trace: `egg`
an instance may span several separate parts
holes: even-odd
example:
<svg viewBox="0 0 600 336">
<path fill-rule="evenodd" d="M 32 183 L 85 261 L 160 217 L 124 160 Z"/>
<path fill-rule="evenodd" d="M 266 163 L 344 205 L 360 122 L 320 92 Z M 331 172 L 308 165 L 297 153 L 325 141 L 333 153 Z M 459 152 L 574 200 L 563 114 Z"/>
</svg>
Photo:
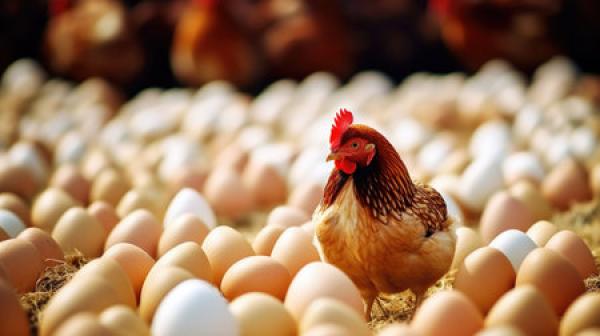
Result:
<svg viewBox="0 0 600 336">
<path fill-rule="evenodd" d="M 207 227 L 210 231 L 217 226 L 217 221 L 213 211 L 206 200 L 197 192 L 195 190 L 188 188 L 184 188 L 178 192 L 170 203 L 166 211 L 164 218 L 164 228 L 168 227 L 175 219 L 184 214 L 189 213 L 197 215 Z"/>
<path fill-rule="evenodd" d="M 533 182 L 537 184 L 541 183 L 545 175 L 544 169 L 540 159 L 532 152 L 517 152 L 508 156 L 503 163 L 503 170 L 504 180 L 507 185 L 513 185 L 518 181 L 524 179 Z"/>
<path fill-rule="evenodd" d="M 169 194 L 173 195 L 185 188 L 188 188 L 199 192 L 204 189 L 205 182 L 207 178 L 207 173 L 206 168 L 195 166 L 183 166 L 176 169 L 170 173 L 165 182 L 167 186 Z"/>
<path fill-rule="evenodd" d="M 103 201 L 98 201 L 93 203 L 89 206 L 87 210 L 89 214 L 95 217 L 104 227 L 106 232 L 110 233 L 117 224 L 119 223 L 120 219 L 115 210 L 113 206 Z"/>
<path fill-rule="evenodd" d="M 292 191 L 287 200 L 287 204 L 291 206 L 301 210 L 306 213 L 312 214 L 318 205 L 323 195 L 324 187 L 321 183 L 309 182 L 307 183 L 301 183 L 296 186 Z"/>
<path fill-rule="evenodd" d="M 600 293 L 588 293 L 581 296 L 571 304 L 565 313 L 560 324 L 560 336 L 569 336 L 580 335 L 580 332 L 592 328 L 600 328 L 600 314 L 597 313 L 600 311 Z"/>
<path fill-rule="evenodd" d="M 194 279 L 194 275 L 188 271 L 177 267 L 169 266 L 165 266 L 154 272 L 150 271 L 145 280 L 140 295 L 139 314 L 146 323 L 151 323 L 157 307 L 166 294 L 178 284 L 189 279 Z"/>
<path fill-rule="evenodd" d="M 535 219 L 530 211 L 522 202 L 505 192 L 499 192 L 492 197 L 486 207 L 481 217 L 480 226 L 481 235 L 484 241 L 488 243 L 501 233 L 511 229 L 516 229 L 522 231 L 526 231 L 534 223 Z"/>
<path fill-rule="evenodd" d="M 70 164 L 59 166 L 58 168 L 54 173 L 50 181 L 49 186 L 61 189 L 68 193 L 72 198 L 83 204 L 88 204 L 90 195 L 91 185 L 90 181 L 80 172 L 76 166 Z"/>
<path fill-rule="evenodd" d="M 158 241 L 162 232 L 162 227 L 155 217 L 148 211 L 144 209 L 137 209 L 121 220 L 108 236 L 104 247 L 105 251 L 113 245 L 120 243 L 130 243 L 141 248 L 152 257 L 156 256 Z"/>
<path fill-rule="evenodd" d="M 150 336 L 150 332 L 149 328 L 141 319 L 130 307 L 123 305 L 115 305 L 103 311 L 98 318 L 101 325 L 110 330 L 114 336 L 126 336 L 130 335 L 143 336 Z"/>
<path fill-rule="evenodd" d="M 20 239 L 28 241 L 34 245 L 42 259 L 45 267 L 48 267 L 56 265 L 64 261 L 64 255 L 58 243 L 46 232 L 38 228 L 28 228 L 20 233 L 18 237 Z"/>
<path fill-rule="evenodd" d="M 69 318 L 56 330 L 55 335 L 66 336 L 73 336 L 77 335 L 84 336 L 102 336 L 111 335 L 111 330 L 100 323 L 94 314 L 88 313 L 79 313 Z"/>
<path fill-rule="evenodd" d="M 8 210 L 0 209 L 0 228 L 11 238 L 16 238 L 26 227 L 25 225 L 17 215 Z"/>
<path fill-rule="evenodd" d="M 17 239 L 11 239 L 0 242 L 0 268 L 6 273 L 7 279 L 16 290 L 20 293 L 24 293 L 32 290 L 39 276 L 44 268 L 41 255 L 33 244 L 25 240 Z"/>
<path fill-rule="evenodd" d="M 133 287 L 127 274 L 117 261 L 111 258 L 98 258 L 91 261 L 85 265 L 73 276 L 72 280 L 85 282 L 87 279 L 94 278 L 101 278 L 106 280 L 116 292 L 121 303 L 125 304 L 131 307 L 136 307 L 136 299 Z"/>
<path fill-rule="evenodd" d="M 39 322 L 39 332 L 40 336 L 46 336 L 53 335 L 58 327 L 69 318 L 78 313 L 83 312 L 98 314 L 107 308 L 114 305 L 123 303 L 117 293 L 107 280 L 95 277 L 89 277 L 82 281 L 73 281 L 68 283 L 56 292 L 46 306 Z"/>
<path fill-rule="evenodd" d="M 215 169 L 208 177 L 204 189 L 207 200 L 211 205 L 217 215 L 235 219 L 239 218 L 252 210 L 254 204 L 253 196 L 242 183 L 242 179 L 239 173 L 232 168 L 227 168 L 223 169 Z"/>
<path fill-rule="evenodd" d="M 585 279 L 593 275 L 598 273 L 594 257 L 586 244 L 578 235 L 571 231 L 564 230 L 555 234 L 547 243 L 545 247 L 558 253 L 570 262 L 577 270 L 583 279 Z"/>
<path fill-rule="evenodd" d="M 261 293 L 248 293 L 238 297 L 230 303 L 229 308 L 236 320 L 239 326 L 241 336 L 293 336 L 297 335 L 297 329 L 296 322 L 280 301 L 269 295 Z M 265 319 L 266 315 L 270 318 Z"/>
<path fill-rule="evenodd" d="M 457 191 L 458 201 L 465 206 L 472 212 L 477 213 L 481 212 L 492 195 L 502 188 L 504 182 L 501 167 L 501 159 L 488 156 L 475 159 L 467 166 L 460 178 Z"/>
<path fill-rule="evenodd" d="M 419 334 L 412 330 L 408 324 L 394 322 L 394 323 L 389 324 L 382 328 L 377 334 L 377 336 L 418 336 Z"/>
<path fill-rule="evenodd" d="M 573 159 L 566 159 L 557 164 L 544 180 L 542 186 L 542 191 L 544 195 L 550 202 L 553 206 L 561 210 L 566 210 L 574 203 L 587 201 L 591 199 L 592 195 L 588 181 L 588 174 L 586 169 L 577 161 Z"/>
<path fill-rule="evenodd" d="M 288 270 L 281 264 L 270 257 L 266 256 L 250 256 L 238 261 L 230 267 L 224 275 L 221 284 L 221 291 L 228 300 L 232 300 L 246 293 L 253 292 L 262 292 L 273 296 L 283 301 L 289 285 L 292 279 Z"/>
<path fill-rule="evenodd" d="M 288 289 L 284 302 L 284 304 L 297 321 L 301 321 L 304 313 L 311 303 L 318 299 L 327 297 L 337 300 L 350 307 L 360 316 L 364 316 L 364 305 L 358 289 L 346 274 L 334 266 L 323 262 L 313 262 L 301 268 L 292 281 Z M 319 279 L 319 284 L 315 287 L 315 279 Z"/>
<path fill-rule="evenodd" d="M 485 329 L 476 334 L 475 336 L 527 336 L 521 330 L 515 327 L 507 325 L 502 325 L 504 326 L 499 326 L 488 328 Z"/>
<path fill-rule="evenodd" d="M 587 329 L 586 329 L 577 334 L 577 336 L 596 336 L 600 334 L 600 328 L 589 328 Z"/>
<path fill-rule="evenodd" d="M 110 258 L 118 262 L 127 275 L 134 291 L 136 297 L 139 303 L 140 292 L 146 277 L 152 267 L 154 266 L 155 262 L 153 258 L 146 252 L 140 248 L 132 244 L 126 243 L 119 243 L 112 246 L 104 253 L 103 258 Z"/>
<path fill-rule="evenodd" d="M 250 159 L 244 170 L 242 177 L 243 183 L 253 196 L 257 205 L 263 208 L 268 208 L 274 205 L 285 202 L 287 195 L 287 184 L 285 179 L 281 172 L 272 164 L 260 160 Z"/>
<path fill-rule="evenodd" d="M 528 284 L 533 285 L 541 291 L 546 297 L 555 311 L 557 315 L 562 315 L 566 309 L 577 297 L 585 292 L 585 288 L 583 280 L 575 267 L 567 260 L 559 254 L 547 248 L 537 248 L 528 255 L 523 262 L 516 277 L 516 285 L 520 286 Z"/>
<path fill-rule="evenodd" d="M 411 323 L 411 329 L 422 335 L 471 335 L 483 328 L 483 316 L 476 306 L 465 296 L 457 291 L 441 291 L 426 299 L 416 312 Z"/>
<path fill-rule="evenodd" d="M 320 298 L 311 303 L 305 312 L 300 322 L 299 327 L 301 333 L 305 332 L 316 326 L 324 324 L 333 324 L 344 327 L 352 331 L 352 335 L 359 336 L 367 336 L 372 335 L 366 323 L 362 314 L 358 314 L 356 311 L 344 304 L 334 299 L 328 298 Z"/>
<path fill-rule="evenodd" d="M 461 227 L 456 229 L 456 242 L 455 251 L 451 267 L 451 269 L 458 268 L 466 257 L 473 251 L 477 249 L 482 246 L 481 238 L 478 233 L 474 230 L 470 228 L 465 227 Z"/>
<path fill-rule="evenodd" d="M 277 226 L 288 227 L 299 226 L 310 220 L 310 217 L 303 211 L 293 207 L 287 206 L 278 206 L 272 210 L 267 218 L 266 226 Z"/>
<path fill-rule="evenodd" d="M 494 239 L 489 245 L 489 246 L 498 250 L 504 254 L 510 262 L 516 274 L 518 272 L 524 259 L 525 259 L 530 252 L 537 248 L 537 245 L 523 232 L 514 229 L 503 232 Z"/>
<path fill-rule="evenodd" d="M 285 230 L 278 239 L 273 247 L 271 255 L 272 257 L 286 267 L 292 276 L 293 278 L 300 269 L 309 263 L 320 260 L 318 252 L 314 245 L 312 243 L 312 237 L 303 229 L 299 227 L 293 227 Z"/>
<path fill-rule="evenodd" d="M 14 143 L 8 153 L 11 162 L 24 167 L 28 169 L 34 177 L 37 185 L 42 185 L 46 184 L 48 176 L 48 163 L 46 159 L 40 151 L 41 148 L 38 142 L 37 147 L 35 143 L 28 141 L 19 141 Z"/>
<path fill-rule="evenodd" d="M 65 254 L 71 254 L 79 250 L 83 255 L 89 258 L 95 258 L 102 254 L 105 240 L 107 235 L 103 225 L 98 222 L 95 217 L 89 215 L 85 209 L 77 207 L 69 209 L 61 216 L 52 232 L 52 237 L 59 245 Z"/>
<path fill-rule="evenodd" d="M 2 241 L 10 239 L 10 237 L 1 227 L 0 229 L 0 241 Z"/>
<path fill-rule="evenodd" d="M 126 179 L 120 173 L 113 169 L 103 169 L 92 183 L 90 194 L 90 199 L 92 202 L 99 201 L 104 201 L 113 206 L 113 207 L 117 207 L 118 204 L 123 195 L 129 190 L 130 186 Z"/>
<path fill-rule="evenodd" d="M 553 235 L 559 231 L 558 227 L 550 222 L 542 220 L 537 222 L 528 229 L 527 234 L 539 247 L 544 247 Z"/>
<path fill-rule="evenodd" d="M 16 293 L 9 283 L 0 277 L 0 310 L 2 314 L 3 323 L 0 324 L 0 335 L 22 336 L 26 336 L 30 335 L 28 318 L 20 303 Z"/>
<path fill-rule="evenodd" d="M 467 256 L 456 273 L 454 284 L 454 288 L 467 296 L 478 308 L 485 315 L 497 300 L 514 286 L 516 274 L 509 260 L 499 251 L 490 247 L 484 247 L 476 250 Z"/>
<path fill-rule="evenodd" d="M 275 225 L 273 226 L 266 226 L 261 229 L 258 233 L 254 239 L 252 243 L 252 247 L 258 256 L 259 255 L 270 256 L 272 252 L 273 247 L 278 239 L 281 235 L 286 229 L 285 227 Z"/>
<path fill-rule="evenodd" d="M 54 188 L 48 188 L 37 197 L 33 203 L 31 214 L 31 218 L 33 225 L 51 234 L 55 225 L 63 214 L 69 209 L 77 205 L 77 202 L 70 196 L 62 190 Z"/>
<path fill-rule="evenodd" d="M 229 309 L 227 302 L 218 290 L 209 283 L 202 280 L 185 280 L 168 293 L 157 308 L 151 327 L 152 336 L 163 336 L 177 335 L 181 336 L 192 335 L 207 335 L 236 336 L 240 334 L 239 327 L 237 322 Z"/>
<path fill-rule="evenodd" d="M 201 245 L 209 232 L 208 228 L 197 215 L 187 213 L 189 214 L 184 214 L 175 219 L 170 225 L 165 228 L 159 240 L 158 247 L 158 255 L 159 257 L 165 254 L 169 250 L 182 243 L 190 241 Z"/>
<path fill-rule="evenodd" d="M 185 242 L 174 247 L 157 260 L 156 267 L 164 266 L 166 265 L 179 267 L 188 271 L 193 274 L 197 278 L 211 282 L 212 282 L 213 278 L 211 266 L 207 257 L 200 245 L 194 242 Z"/>
<path fill-rule="evenodd" d="M 236 262 L 244 258 L 255 254 L 247 240 L 237 231 L 227 226 L 219 226 L 209 233 L 203 242 L 202 247 L 210 263 L 213 273 L 213 279 L 215 284 L 220 287 L 222 279 L 226 271 Z"/>
<path fill-rule="evenodd" d="M 22 199 L 15 195 L 10 193 L 0 193 L 0 209 L 4 209 L 10 211 L 19 217 L 23 223 L 27 226 L 31 226 L 30 211 L 29 207 Z"/>
<path fill-rule="evenodd" d="M 0 165 L 0 191 L 3 192 L 13 193 L 26 200 L 31 200 L 37 191 L 38 188 L 36 176 L 27 167 L 22 164 L 3 161 Z"/>
<path fill-rule="evenodd" d="M 144 190 L 131 189 L 124 194 L 120 200 L 116 208 L 116 211 L 119 217 L 123 218 L 134 211 L 138 209 L 145 209 L 152 213 L 155 217 L 159 218 L 163 215 L 159 209 L 159 201 L 156 196 L 153 196 Z"/>
<path fill-rule="evenodd" d="M 600 195 L 600 164 L 596 163 L 592 168 L 590 174 L 590 185 L 594 195 Z"/>
<path fill-rule="evenodd" d="M 523 203 L 531 212 L 536 220 L 548 219 L 552 216 L 553 210 L 550 204 L 543 195 L 539 187 L 534 185 L 530 181 L 521 180 L 512 185 L 508 191 L 510 195 Z"/>
<path fill-rule="evenodd" d="M 558 331 L 558 320 L 555 312 L 547 299 L 534 287 L 530 285 L 525 285 L 513 289 L 500 298 L 489 312 L 486 318 L 485 323 L 486 328 L 508 325 L 513 326 L 521 330 L 527 335 L 535 336 L 556 335 Z"/>
<path fill-rule="evenodd" d="M 332 324 L 326 324 L 322 325 L 316 326 L 305 333 L 301 336 L 346 336 L 352 332 L 346 328 Z"/>
</svg>

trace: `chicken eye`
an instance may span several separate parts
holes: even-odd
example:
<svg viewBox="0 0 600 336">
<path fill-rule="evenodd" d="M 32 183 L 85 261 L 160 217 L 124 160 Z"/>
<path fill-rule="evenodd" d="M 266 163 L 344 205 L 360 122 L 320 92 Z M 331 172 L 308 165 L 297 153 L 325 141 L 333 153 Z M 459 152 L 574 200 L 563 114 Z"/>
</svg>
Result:
<svg viewBox="0 0 600 336">
<path fill-rule="evenodd" d="M 351 145 L 351 146 L 353 149 L 357 149 L 359 146 L 359 144 L 355 142 L 354 141 Z"/>
</svg>

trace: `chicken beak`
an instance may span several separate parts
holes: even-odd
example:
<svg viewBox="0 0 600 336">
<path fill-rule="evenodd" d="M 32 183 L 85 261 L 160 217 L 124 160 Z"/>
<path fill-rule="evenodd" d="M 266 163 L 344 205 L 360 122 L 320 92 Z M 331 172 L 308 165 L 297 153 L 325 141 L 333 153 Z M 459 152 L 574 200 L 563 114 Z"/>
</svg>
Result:
<svg viewBox="0 0 600 336">
<path fill-rule="evenodd" d="M 334 161 L 339 159 L 342 157 L 337 153 L 333 152 L 331 153 L 327 156 L 326 161 L 330 161 L 334 160 Z"/>
</svg>

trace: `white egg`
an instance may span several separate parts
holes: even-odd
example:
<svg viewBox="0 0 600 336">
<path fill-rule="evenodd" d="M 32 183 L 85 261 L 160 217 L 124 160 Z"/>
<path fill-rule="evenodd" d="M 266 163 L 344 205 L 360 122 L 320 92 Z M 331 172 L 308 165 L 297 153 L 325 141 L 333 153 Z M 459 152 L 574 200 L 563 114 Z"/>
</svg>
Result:
<svg viewBox="0 0 600 336">
<path fill-rule="evenodd" d="M 443 162 L 456 146 L 456 139 L 448 134 L 440 134 L 424 145 L 419 152 L 417 158 L 419 167 L 423 168 L 427 173 L 436 173 Z"/>
<path fill-rule="evenodd" d="M 446 192 L 442 190 L 437 190 L 443 198 L 446 204 L 447 212 L 450 217 L 454 219 L 455 223 L 455 228 L 461 227 L 464 223 L 464 216 L 460 208 L 452 196 Z"/>
<path fill-rule="evenodd" d="M 159 305 L 154 316 L 151 327 L 152 335 L 159 336 L 169 336 L 173 335 L 184 336 L 190 335 L 199 336 L 240 336 L 239 327 L 236 320 L 230 311 L 226 300 L 219 291 L 209 283 L 202 280 L 194 279 L 181 282 L 166 295 Z"/>
<path fill-rule="evenodd" d="M 569 137 L 569 144 L 570 152 L 574 153 L 578 158 L 584 160 L 591 156 L 597 148 L 598 140 L 596 135 L 594 131 L 587 127 L 579 127 L 572 131 Z"/>
<path fill-rule="evenodd" d="M 262 124 L 271 125 L 275 123 L 283 113 L 285 108 L 294 96 L 296 89 L 296 83 L 291 80 L 279 80 L 270 85 L 257 96 L 253 101 L 251 106 L 249 115 L 253 121 Z"/>
<path fill-rule="evenodd" d="M 476 159 L 469 164 L 461 176 L 458 186 L 458 196 L 461 202 L 467 206 L 472 210 L 477 211 L 482 211 L 487 202 L 492 195 L 503 187 L 504 182 L 502 172 L 502 157 L 486 156 Z"/>
<path fill-rule="evenodd" d="M 217 224 L 216 216 L 207 201 L 199 193 L 192 189 L 188 188 L 184 188 L 178 192 L 169 205 L 165 214 L 164 221 L 164 226 L 166 227 L 177 218 L 183 214 L 190 213 L 199 217 L 207 226 L 209 230 L 214 228 Z"/>
<path fill-rule="evenodd" d="M 0 228 L 7 234 L 12 238 L 16 238 L 19 234 L 26 229 L 26 227 L 18 216 L 8 210 L 0 209 Z"/>
<path fill-rule="evenodd" d="M 327 147 L 322 147 L 310 146 L 300 152 L 291 165 L 288 176 L 288 184 L 295 187 L 301 183 L 306 183 L 307 179 L 313 174 L 313 168 L 318 165 L 326 162 L 325 160 L 328 154 L 328 150 Z M 330 166 L 328 173 L 330 172 L 331 168 Z"/>
<path fill-rule="evenodd" d="M 534 130 L 542 123 L 543 119 L 543 114 L 542 110 L 538 107 L 534 105 L 525 105 L 517 114 L 513 126 L 513 131 L 516 136 L 520 141 L 524 142 L 529 141 Z"/>
<path fill-rule="evenodd" d="M 409 117 L 400 119 L 392 128 L 393 130 L 393 136 L 391 139 L 396 149 L 401 152 L 408 152 L 416 150 L 424 144 L 426 140 L 430 138 L 433 132 L 425 125 L 414 118 Z"/>
<path fill-rule="evenodd" d="M 539 158 L 533 152 L 518 152 L 510 155 L 505 159 L 502 168 L 505 182 L 509 184 L 513 183 L 522 178 L 530 179 L 539 183 L 543 180 L 545 173 L 543 166 Z"/>
<path fill-rule="evenodd" d="M 530 252 L 538 247 L 536 243 L 525 233 L 515 229 L 511 229 L 503 232 L 496 237 L 494 239 L 488 246 L 495 248 L 504 254 L 511 263 L 516 274 L 517 273 L 521 264 L 525 258 Z"/>
<path fill-rule="evenodd" d="M 486 156 L 503 156 L 510 152 L 510 149 L 512 145 L 511 138 L 512 136 L 510 127 L 506 122 L 494 120 L 495 121 L 489 121 L 481 125 L 476 129 L 471 137 L 469 147 L 469 151 L 472 157 L 479 158 Z"/>
</svg>

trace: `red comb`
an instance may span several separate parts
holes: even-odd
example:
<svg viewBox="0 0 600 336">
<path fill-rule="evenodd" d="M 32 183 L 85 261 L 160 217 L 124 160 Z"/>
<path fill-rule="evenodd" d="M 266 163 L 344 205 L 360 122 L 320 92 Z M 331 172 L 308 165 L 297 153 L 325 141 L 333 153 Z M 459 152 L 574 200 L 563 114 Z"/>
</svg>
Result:
<svg viewBox="0 0 600 336">
<path fill-rule="evenodd" d="M 344 133 L 353 122 L 353 116 L 351 112 L 346 109 L 341 109 L 336 115 L 334 122 L 331 129 L 330 140 L 330 145 L 332 150 L 338 149 L 341 144 L 341 140 Z"/>
</svg>

